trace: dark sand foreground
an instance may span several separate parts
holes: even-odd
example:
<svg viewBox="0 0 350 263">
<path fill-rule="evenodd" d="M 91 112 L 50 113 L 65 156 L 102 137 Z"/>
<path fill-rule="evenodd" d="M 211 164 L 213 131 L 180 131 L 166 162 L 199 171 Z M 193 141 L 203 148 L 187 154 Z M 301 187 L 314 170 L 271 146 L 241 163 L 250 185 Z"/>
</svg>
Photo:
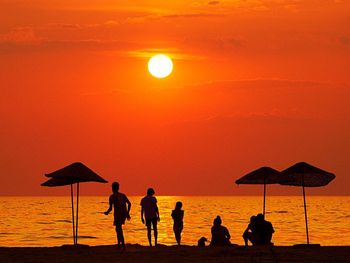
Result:
<svg viewBox="0 0 350 263">
<path fill-rule="evenodd" d="M 244 262 L 267 262 L 345 262 L 350 262 L 350 247 L 346 246 L 332 247 L 306 248 L 287 247 L 257 248 L 250 247 L 246 249 L 240 246 L 234 247 L 217 248 L 207 247 L 203 248 L 187 246 L 159 246 L 155 248 L 144 247 L 139 245 L 129 245 L 126 252 L 117 251 L 115 246 L 98 246 L 86 248 L 65 248 L 61 247 L 39 248 L 18 248 L 0 247 L 0 262 L 41 262 L 45 263 L 64 262 L 83 262 L 87 263 L 94 262 L 124 262 L 128 263 L 145 262 L 150 262 L 154 263 L 161 262 L 223 262 L 233 262 L 237 263 Z"/>
</svg>

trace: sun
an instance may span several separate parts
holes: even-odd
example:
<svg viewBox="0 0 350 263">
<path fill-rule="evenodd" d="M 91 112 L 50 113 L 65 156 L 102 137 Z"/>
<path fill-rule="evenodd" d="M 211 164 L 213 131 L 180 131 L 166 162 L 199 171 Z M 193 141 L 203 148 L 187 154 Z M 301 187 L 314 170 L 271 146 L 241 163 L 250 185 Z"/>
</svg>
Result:
<svg viewBox="0 0 350 263">
<path fill-rule="evenodd" d="M 164 78 L 170 75 L 173 69 L 173 63 L 170 57 L 166 55 L 162 54 L 158 54 L 151 57 L 148 63 L 148 69 L 151 75 L 157 78 Z"/>
</svg>

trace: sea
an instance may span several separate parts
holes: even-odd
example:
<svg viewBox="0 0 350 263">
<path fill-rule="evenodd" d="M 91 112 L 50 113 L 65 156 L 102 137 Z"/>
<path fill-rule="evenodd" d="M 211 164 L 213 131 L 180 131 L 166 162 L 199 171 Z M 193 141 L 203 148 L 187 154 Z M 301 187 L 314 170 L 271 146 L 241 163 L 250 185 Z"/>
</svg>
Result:
<svg viewBox="0 0 350 263">
<path fill-rule="evenodd" d="M 49 247 L 72 243 L 72 228 L 71 201 L 70 196 L 58 197 L 0 197 L 0 247 Z M 249 222 L 249 218 L 253 215 L 262 212 L 262 196 L 157 196 L 161 219 L 158 226 L 159 235 L 158 243 L 168 245 L 175 245 L 175 239 L 173 234 L 171 213 L 177 201 L 182 201 L 185 213 L 182 240 L 183 245 L 196 245 L 199 237 L 211 238 L 210 231 L 214 219 L 217 215 L 221 216 L 223 223 L 230 231 L 232 243 L 243 245 L 242 234 Z M 350 245 L 350 196 L 307 196 L 307 209 L 310 243 L 319 244 L 326 246 Z M 268 196 L 266 202 L 266 219 L 273 224 L 275 230 L 273 241 L 275 245 L 286 246 L 306 243 L 305 222 L 302 196 Z M 111 245 L 117 241 L 113 224 L 113 213 L 107 216 L 102 213 L 108 209 L 108 196 L 81 196 L 79 202 L 79 243 L 90 245 Z M 124 225 L 124 235 L 127 243 L 147 245 L 146 229 L 140 219 L 140 204 L 141 196 L 128 197 L 132 203 L 131 214 L 131 220 Z"/>
</svg>

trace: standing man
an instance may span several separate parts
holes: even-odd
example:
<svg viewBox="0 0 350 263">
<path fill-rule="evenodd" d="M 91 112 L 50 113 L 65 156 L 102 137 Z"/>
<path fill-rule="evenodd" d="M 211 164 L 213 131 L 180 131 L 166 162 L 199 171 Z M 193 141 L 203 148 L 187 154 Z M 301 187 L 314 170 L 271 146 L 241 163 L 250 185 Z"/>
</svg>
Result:
<svg viewBox="0 0 350 263">
<path fill-rule="evenodd" d="M 157 229 L 157 222 L 159 222 L 160 221 L 159 212 L 157 204 L 157 200 L 154 196 L 155 192 L 153 188 L 149 188 L 147 191 L 147 195 L 141 199 L 141 220 L 143 224 L 145 223 L 147 227 L 147 234 L 150 247 L 151 245 L 152 247 L 151 236 L 151 226 L 153 225 L 155 244 L 156 247 L 157 243 L 157 238 L 158 234 Z"/>
<path fill-rule="evenodd" d="M 114 225 L 116 228 L 117 239 L 118 245 L 118 249 L 120 249 L 122 245 L 123 250 L 125 250 L 126 249 L 124 239 L 123 231 L 122 226 L 125 222 L 126 219 L 130 220 L 130 214 L 131 204 L 126 195 L 122 193 L 119 192 L 119 183 L 117 182 L 113 182 L 112 185 L 112 193 L 109 198 L 109 207 L 107 211 L 106 210 L 105 215 L 108 215 L 112 210 L 114 207 Z"/>
</svg>

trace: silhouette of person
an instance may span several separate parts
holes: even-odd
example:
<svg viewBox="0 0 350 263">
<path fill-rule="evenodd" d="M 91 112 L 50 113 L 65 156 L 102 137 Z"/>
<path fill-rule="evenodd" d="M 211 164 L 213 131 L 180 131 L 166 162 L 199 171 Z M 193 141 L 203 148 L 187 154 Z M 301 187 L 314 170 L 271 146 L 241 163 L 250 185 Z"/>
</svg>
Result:
<svg viewBox="0 0 350 263">
<path fill-rule="evenodd" d="M 256 226 L 257 222 L 257 218 L 256 216 L 252 216 L 250 219 L 250 222 L 247 227 L 243 234 L 243 238 L 245 243 L 245 246 L 248 246 L 248 240 L 254 245 L 258 244 L 259 242 L 259 236 L 257 235 Z"/>
<path fill-rule="evenodd" d="M 212 237 L 210 245 L 213 246 L 222 246 L 229 245 L 231 244 L 230 240 L 230 236 L 231 237 L 227 228 L 221 225 L 222 223 L 220 216 L 217 216 L 214 220 L 211 230 Z"/>
<path fill-rule="evenodd" d="M 126 195 L 122 193 L 119 192 L 119 183 L 117 182 L 113 182 L 112 185 L 112 193 L 109 198 L 109 207 L 107 211 L 106 210 L 105 215 L 108 215 L 112 210 L 114 207 L 114 225 L 116 228 L 117 240 L 118 244 L 118 248 L 119 250 L 121 246 L 124 250 L 126 249 L 125 244 L 122 226 L 125 222 L 126 219 L 130 220 L 130 214 L 131 204 Z"/>
<path fill-rule="evenodd" d="M 153 224 L 154 236 L 154 241 L 155 247 L 157 244 L 157 239 L 158 235 L 157 226 L 157 222 L 161 220 L 160 219 L 159 212 L 157 204 L 157 200 L 154 196 L 155 192 L 153 188 L 149 188 L 147 191 L 147 195 L 141 199 L 141 219 L 142 223 L 146 224 L 147 228 L 147 235 L 150 247 L 151 245 L 152 247 L 151 236 L 151 227 Z"/>
<path fill-rule="evenodd" d="M 172 216 L 174 222 L 173 227 L 173 229 L 178 246 L 181 242 L 181 235 L 183 228 L 183 224 L 184 210 L 181 209 L 183 204 L 181 203 L 183 202 L 177 202 L 175 206 L 175 208 L 172 212 L 171 216 Z"/>
<path fill-rule="evenodd" d="M 198 240 L 197 246 L 198 244 L 198 247 L 205 247 L 206 246 L 205 242 L 209 241 L 206 239 L 208 238 L 202 237 Z"/>
<path fill-rule="evenodd" d="M 263 245 L 273 244 L 271 242 L 273 233 L 275 232 L 271 222 L 265 220 L 263 214 L 258 214 L 257 217 L 257 232 L 259 236 L 259 243 Z"/>
</svg>

